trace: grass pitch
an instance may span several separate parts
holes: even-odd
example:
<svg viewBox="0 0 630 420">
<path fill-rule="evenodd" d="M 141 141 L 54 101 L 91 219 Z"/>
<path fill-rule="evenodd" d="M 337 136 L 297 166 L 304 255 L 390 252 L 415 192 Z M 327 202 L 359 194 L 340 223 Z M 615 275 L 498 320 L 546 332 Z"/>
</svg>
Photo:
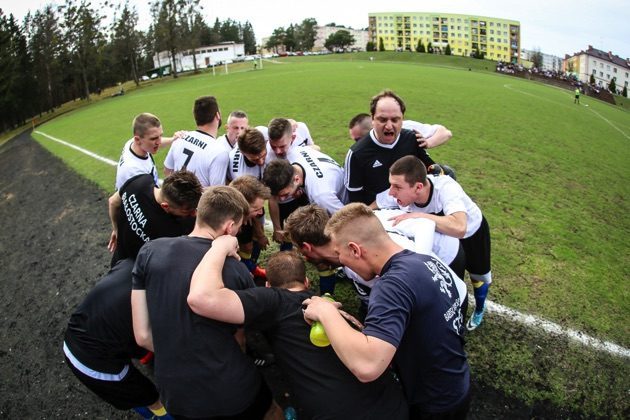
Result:
<svg viewBox="0 0 630 420">
<path fill-rule="evenodd" d="M 233 66 L 228 75 L 218 72 L 165 80 L 121 97 L 107 99 L 58 118 L 38 129 L 117 161 L 124 142 L 131 137 L 131 120 L 139 112 L 152 112 L 161 118 L 166 136 L 180 129 L 193 129 L 192 103 L 200 95 L 216 95 L 226 120 L 231 110 L 242 109 L 250 115 L 250 125 L 265 125 L 273 117 L 284 116 L 307 122 L 316 143 L 341 164 L 351 141 L 347 133 L 347 123 L 354 114 L 368 111 L 370 97 L 386 87 L 397 92 L 407 103 L 406 119 L 443 124 L 454 133 L 449 143 L 430 152 L 434 160 L 453 166 L 464 189 L 479 205 L 491 225 L 494 282 L 489 298 L 520 311 L 535 314 L 560 324 L 630 347 L 630 289 L 628 281 L 630 262 L 630 210 L 627 198 L 630 188 L 630 115 L 616 107 L 582 96 L 580 106 L 573 103 L 572 92 L 493 73 L 493 62 L 416 54 L 380 54 L 372 53 L 264 61 L 264 69 L 253 70 L 250 65 Z M 530 350 L 486 346 L 488 340 L 506 340 L 491 333 L 491 329 L 502 322 L 489 317 L 484 331 L 471 334 L 471 356 L 479 356 L 478 366 L 493 369 L 487 378 L 491 381 L 498 368 L 493 360 L 506 360 L 524 372 L 523 385 L 514 385 L 510 392 L 532 401 L 542 398 L 573 409 L 589 406 L 588 412 L 601 410 L 594 397 L 566 394 L 569 381 L 558 372 L 540 379 L 529 373 L 539 368 Z M 35 138 L 79 172 L 98 183 L 107 193 L 113 191 L 115 169 L 36 134 Z M 605 399 L 613 414 L 622 412 L 629 381 L 622 379 L 616 390 Z M 576 358 L 556 360 L 552 354 L 548 363 L 572 366 Z M 528 390 L 538 382 L 547 383 L 548 394 Z M 626 362 L 614 368 L 627 378 L 630 371 Z M 502 372 L 498 378 L 510 384 L 512 373 Z M 163 151 L 155 159 L 160 168 L 167 152 Z M 594 362 L 590 368 L 595 376 L 601 365 Z M 493 347 L 493 355 L 480 350 Z"/>
</svg>

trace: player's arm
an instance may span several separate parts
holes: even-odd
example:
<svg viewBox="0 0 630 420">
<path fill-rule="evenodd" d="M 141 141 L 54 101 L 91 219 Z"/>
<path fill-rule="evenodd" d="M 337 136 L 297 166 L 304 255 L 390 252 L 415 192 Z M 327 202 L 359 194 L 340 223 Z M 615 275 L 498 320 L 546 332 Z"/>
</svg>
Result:
<svg viewBox="0 0 630 420">
<path fill-rule="evenodd" d="M 269 241 L 264 231 L 264 227 L 259 217 L 256 217 L 251 221 L 253 230 L 253 238 L 259 245 L 261 249 L 265 249 L 269 246 Z"/>
<path fill-rule="evenodd" d="M 172 143 L 178 139 L 183 137 L 185 135 L 186 131 L 178 131 L 171 137 L 162 137 L 162 141 L 160 145 L 160 149 L 162 148 L 169 147 Z"/>
<path fill-rule="evenodd" d="M 393 345 L 383 340 L 365 334 L 352 328 L 344 319 L 334 304 L 324 299 L 315 296 L 303 302 L 307 306 L 304 313 L 305 319 L 309 321 L 318 321 L 322 323 L 333 348 L 335 352 L 344 365 L 362 382 L 370 382 L 380 377 L 390 364 L 396 351 Z"/>
<path fill-rule="evenodd" d="M 466 212 L 460 211 L 448 215 L 440 216 L 416 212 L 403 214 L 390 219 L 394 221 L 393 224 L 395 226 L 403 220 L 414 218 L 425 218 L 434 221 L 436 226 L 435 230 L 446 235 L 462 239 L 467 231 L 467 216 Z"/>
<path fill-rule="evenodd" d="M 244 311 L 241 301 L 235 292 L 224 287 L 222 276 L 222 272 L 226 257 L 231 256 L 238 258 L 238 243 L 235 237 L 228 235 L 218 237 L 214 240 L 210 249 L 203 257 L 193 274 L 187 301 L 192 311 L 201 316 L 234 324 L 241 324 L 245 321 Z"/>
<path fill-rule="evenodd" d="M 272 239 L 277 242 L 281 242 L 285 241 L 285 239 L 281 226 L 279 210 L 278 202 L 276 198 L 272 196 L 268 201 L 269 212 L 273 227 L 273 232 Z"/>
<path fill-rule="evenodd" d="M 423 142 L 420 143 L 420 147 L 427 148 L 432 148 L 437 147 L 447 142 L 452 136 L 452 132 L 445 127 L 441 125 L 437 125 L 436 124 L 437 128 L 434 133 L 430 136 L 423 138 Z"/>
<path fill-rule="evenodd" d="M 150 351 L 154 351 L 151 326 L 150 323 L 146 295 L 146 290 L 137 290 L 133 289 L 131 295 L 132 316 L 134 335 L 138 345 Z"/>
<path fill-rule="evenodd" d="M 112 231 L 108 245 L 108 249 L 110 252 L 114 252 L 116 248 L 117 238 L 118 225 L 118 221 L 119 213 L 121 205 L 121 198 L 117 190 L 108 200 L 108 212 L 109 216 L 112 226 Z"/>
</svg>

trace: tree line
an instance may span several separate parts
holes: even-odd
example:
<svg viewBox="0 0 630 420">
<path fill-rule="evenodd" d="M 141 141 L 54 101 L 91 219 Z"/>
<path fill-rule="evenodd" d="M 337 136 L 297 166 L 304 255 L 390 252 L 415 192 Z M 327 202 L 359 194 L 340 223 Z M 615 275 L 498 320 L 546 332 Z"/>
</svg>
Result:
<svg viewBox="0 0 630 420">
<path fill-rule="evenodd" d="M 95 6 L 90 0 L 66 0 L 61 6 L 46 5 L 41 9 L 27 14 L 19 23 L 12 14 L 6 15 L 0 8 L 0 133 L 18 127 L 33 117 L 53 110 L 66 102 L 78 99 L 89 99 L 90 94 L 99 93 L 103 89 L 131 79 L 138 85 L 143 74 L 154 68 L 153 56 L 161 51 L 168 50 L 172 77 L 177 77 L 178 69 L 173 64 L 177 52 L 230 41 L 244 43 L 245 54 L 255 54 L 257 49 L 254 31 L 250 22 L 241 23 L 230 19 L 221 21 L 217 18 L 212 26 L 204 20 L 199 0 L 154 0 L 151 4 L 151 24 L 146 31 L 138 30 L 138 11 L 127 1 L 113 4 L 107 0 Z"/>
</svg>

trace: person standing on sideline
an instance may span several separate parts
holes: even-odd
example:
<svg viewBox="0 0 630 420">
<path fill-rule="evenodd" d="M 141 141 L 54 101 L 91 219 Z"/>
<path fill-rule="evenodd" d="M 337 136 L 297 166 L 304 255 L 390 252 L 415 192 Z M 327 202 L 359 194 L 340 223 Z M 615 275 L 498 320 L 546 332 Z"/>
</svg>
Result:
<svg viewBox="0 0 630 420">
<path fill-rule="evenodd" d="M 165 173 L 167 176 L 175 170 L 186 169 L 194 173 L 198 178 L 204 188 L 216 185 L 225 185 L 228 166 L 228 153 L 222 145 L 216 141 L 217 133 L 221 125 L 221 115 L 216 98 L 212 96 L 203 96 L 195 100 L 193 114 L 198 128 L 194 131 L 183 132 L 181 139 L 172 146 L 164 162 Z"/>
<path fill-rule="evenodd" d="M 580 91 L 579 87 L 576 87 L 575 92 L 574 90 L 575 94 L 574 103 L 579 105 L 580 103 Z"/>
<path fill-rule="evenodd" d="M 486 299 L 492 279 L 491 270 L 491 242 L 489 225 L 477 204 L 473 202 L 458 183 L 449 177 L 427 175 L 426 169 L 419 159 L 412 156 L 406 156 L 395 162 L 390 169 L 390 189 L 378 195 L 376 201 L 376 207 L 383 208 L 399 207 L 408 213 L 392 218 L 395 225 L 403 220 L 414 218 L 425 218 L 436 222 L 436 231 L 459 239 L 464 250 L 466 262 L 466 269 L 469 273 L 474 289 L 475 309 L 467 324 L 469 330 L 475 330 L 483 320 Z"/>
</svg>

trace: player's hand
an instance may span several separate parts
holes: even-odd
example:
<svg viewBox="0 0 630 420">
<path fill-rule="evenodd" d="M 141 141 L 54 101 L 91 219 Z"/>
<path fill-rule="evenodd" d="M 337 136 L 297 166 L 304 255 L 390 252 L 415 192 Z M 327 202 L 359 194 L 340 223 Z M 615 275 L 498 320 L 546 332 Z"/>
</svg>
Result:
<svg viewBox="0 0 630 420">
<path fill-rule="evenodd" d="M 421 148 L 427 148 L 428 146 L 427 139 L 425 139 L 423 135 L 417 130 L 414 129 L 415 134 L 418 145 Z"/>
<path fill-rule="evenodd" d="M 404 220 L 415 218 L 421 218 L 425 216 L 421 213 L 416 213 L 406 213 L 387 219 L 393 221 L 392 224 L 393 226 L 397 226 L 396 225 Z"/>
<path fill-rule="evenodd" d="M 178 139 L 183 138 L 185 135 L 186 131 L 182 130 L 175 132 L 172 138 L 173 140 L 174 141 Z"/>
<path fill-rule="evenodd" d="M 333 302 L 325 298 L 314 296 L 310 298 L 305 300 L 302 302 L 303 307 L 304 319 L 309 325 L 313 323 L 312 322 L 320 320 L 320 315 L 322 315 L 327 311 L 332 310 L 337 311 L 341 306 L 341 302 Z"/>
<path fill-rule="evenodd" d="M 353 316 L 346 312 L 340 309 L 339 308 L 339 312 L 353 328 L 359 331 L 363 330 L 364 326 L 360 321 Z"/>
<path fill-rule="evenodd" d="M 113 253 L 115 251 L 117 242 L 117 231 L 115 230 L 113 230 L 111 234 L 110 239 L 108 243 L 108 249 L 110 253 Z"/>
<path fill-rule="evenodd" d="M 236 237 L 231 235 L 222 235 L 213 240 L 212 247 L 211 249 L 215 249 L 217 251 L 223 252 L 226 257 L 233 257 L 240 261 L 240 257 L 238 254 L 239 247 L 238 242 Z"/>
<path fill-rule="evenodd" d="M 287 242 L 285 238 L 284 232 L 280 230 L 274 230 L 273 232 L 272 239 L 276 242 L 280 243 Z"/>
<path fill-rule="evenodd" d="M 256 241 L 258 244 L 261 250 L 266 250 L 269 245 L 269 240 L 266 235 L 262 235 L 262 236 L 256 239 Z"/>
</svg>

